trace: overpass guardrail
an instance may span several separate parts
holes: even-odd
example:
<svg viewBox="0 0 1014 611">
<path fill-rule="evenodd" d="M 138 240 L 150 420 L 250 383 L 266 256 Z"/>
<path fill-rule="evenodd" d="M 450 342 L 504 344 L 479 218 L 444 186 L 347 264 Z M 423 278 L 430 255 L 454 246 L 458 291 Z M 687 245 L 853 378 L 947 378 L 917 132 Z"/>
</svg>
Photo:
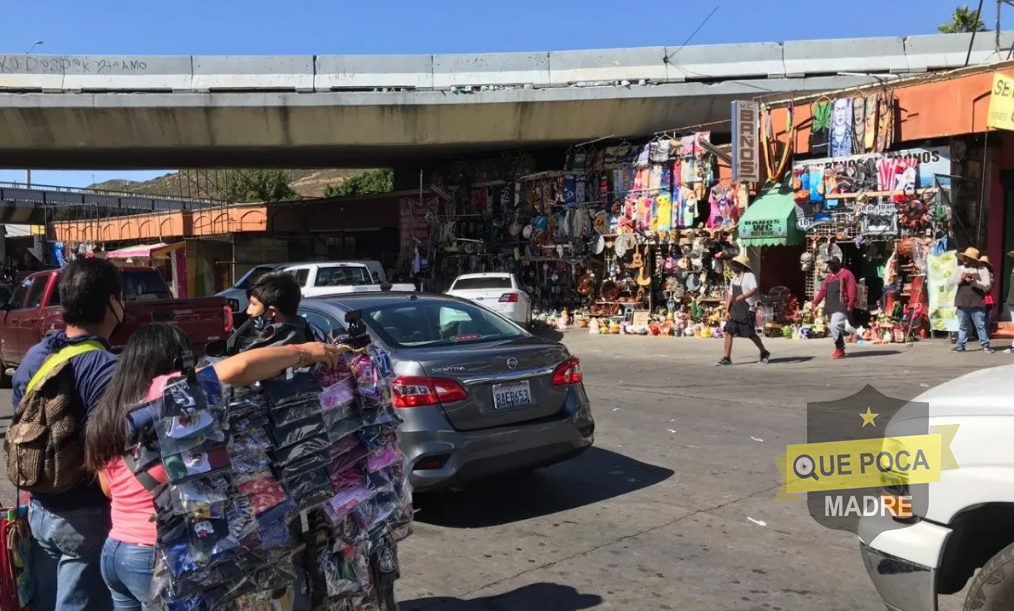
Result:
<svg viewBox="0 0 1014 611">
<path fill-rule="evenodd" d="M 840 73 L 911 74 L 964 67 L 972 34 L 937 34 L 916 36 L 688 46 L 666 46 L 602 50 L 461 55 L 344 56 L 114 56 L 0 55 L 0 92 L 104 93 L 109 92 L 219 92 L 283 91 L 310 92 L 412 90 L 466 90 L 473 88 L 538 88 L 800 78 L 836 75 Z M 996 52 L 993 32 L 976 35 L 968 65 L 982 64 L 1007 59 L 1007 49 L 1014 44 L 1014 32 L 1001 33 L 1002 52 Z"/>
</svg>

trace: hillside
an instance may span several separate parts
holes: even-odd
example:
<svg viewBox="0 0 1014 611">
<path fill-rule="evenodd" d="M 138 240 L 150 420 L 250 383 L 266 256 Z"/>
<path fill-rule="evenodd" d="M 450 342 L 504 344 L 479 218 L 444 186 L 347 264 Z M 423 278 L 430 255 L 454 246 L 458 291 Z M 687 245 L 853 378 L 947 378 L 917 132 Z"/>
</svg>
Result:
<svg viewBox="0 0 1014 611">
<path fill-rule="evenodd" d="M 87 188 L 91 189 L 113 191 L 158 196 L 167 196 L 193 198 L 221 199 L 230 174 L 233 170 L 185 170 L 181 172 L 173 172 L 148 181 L 135 181 L 115 179 L 91 185 Z M 306 198 L 321 197 L 325 188 L 330 185 L 336 185 L 364 171 L 356 169 L 312 169 L 310 170 L 283 170 L 292 188 L 301 196 Z"/>
</svg>

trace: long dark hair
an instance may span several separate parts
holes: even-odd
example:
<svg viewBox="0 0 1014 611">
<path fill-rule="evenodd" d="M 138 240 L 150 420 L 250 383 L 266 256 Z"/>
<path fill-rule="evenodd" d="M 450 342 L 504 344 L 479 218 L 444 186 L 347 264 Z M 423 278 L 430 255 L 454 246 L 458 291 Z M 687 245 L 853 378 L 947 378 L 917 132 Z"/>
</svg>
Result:
<svg viewBox="0 0 1014 611">
<path fill-rule="evenodd" d="M 126 442 L 125 426 L 127 413 L 145 398 L 153 379 L 173 372 L 178 362 L 190 345 L 188 338 L 178 327 L 167 324 L 149 324 L 141 327 L 131 335 L 120 357 L 111 380 L 98 404 L 90 416 L 86 428 L 86 467 L 96 473 L 107 465 L 110 460 L 124 453 Z"/>
</svg>

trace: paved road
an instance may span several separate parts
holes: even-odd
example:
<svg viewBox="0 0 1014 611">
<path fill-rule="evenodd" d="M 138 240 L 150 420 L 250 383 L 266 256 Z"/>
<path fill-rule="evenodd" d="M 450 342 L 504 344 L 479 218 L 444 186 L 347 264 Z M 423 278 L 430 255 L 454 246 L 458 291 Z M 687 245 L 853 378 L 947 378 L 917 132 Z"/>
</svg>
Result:
<svg viewBox="0 0 1014 611">
<path fill-rule="evenodd" d="M 887 395 L 909 399 L 933 385 L 980 367 L 1013 362 L 1009 355 L 951 354 L 944 343 L 858 348 L 843 362 L 830 361 L 828 341 L 771 341 L 775 359 L 767 365 L 748 362 L 728 368 L 713 367 L 721 347 L 717 340 L 592 336 L 574 331 L 563 339 L 581 359 L 598 422 L 596 447 L 579 458 L 531 476 L 473 487 L 464 492 L 418 497 L 417 533 L 402 545 L 399 596 L 404 611 L 524 611 L 530 608 L 563 611 L 584 609 L 786 611 L 809 610 L 879 610 L 883 608 L 868 581 L 852 535 L 824 529 L 810 519 L 803 503 L 774 503 L 779 478 L 773 460 L 789 444 L 805 440 L 805 402 L 843 398 L 870 383 Z M 734 356 L 754 361 L 753 352 L 743 346 Z M 8 409 L 9 393 L 0 393 L 0 409 Z M 951 599 L 944 608 L 960 608 L 959 601 Z"/>
</svg>

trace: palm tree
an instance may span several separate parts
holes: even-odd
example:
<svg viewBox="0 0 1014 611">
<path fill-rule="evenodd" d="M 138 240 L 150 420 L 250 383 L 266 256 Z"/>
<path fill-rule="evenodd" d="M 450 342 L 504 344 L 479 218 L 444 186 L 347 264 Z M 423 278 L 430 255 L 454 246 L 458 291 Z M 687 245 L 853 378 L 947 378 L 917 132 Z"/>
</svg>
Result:
<svg viewBox="0 0 1014 611">
<path fill-rule="evenodd" d="M 971 10 L 969 6 L 959 6 L 955 8 L 950 21 L 939 26 L 938 29 L 941 33 L 963 33 L 988 31 L 976 11 Z"/>
</svg>

